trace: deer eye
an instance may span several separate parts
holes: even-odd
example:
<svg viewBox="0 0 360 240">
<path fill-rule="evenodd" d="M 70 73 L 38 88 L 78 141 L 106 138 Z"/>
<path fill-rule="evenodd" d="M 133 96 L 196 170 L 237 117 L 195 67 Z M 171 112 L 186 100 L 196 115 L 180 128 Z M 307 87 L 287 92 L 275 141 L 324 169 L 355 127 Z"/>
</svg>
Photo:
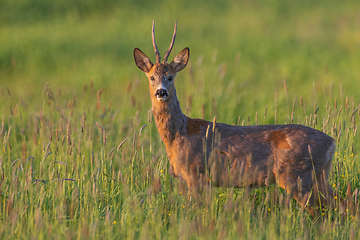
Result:
<svg viewBox="0 0 360 240">
<path fill-rule="evenodd" d="M 155 80 L 153 76 L 151 76 L 150 79 L 152 81 L 154 81 Z"/>
<path fill-rule="evenodd" d="M 171 75 L 168 80 L 171 81 L 173 80 L 173 77 Z"/>
</svg>

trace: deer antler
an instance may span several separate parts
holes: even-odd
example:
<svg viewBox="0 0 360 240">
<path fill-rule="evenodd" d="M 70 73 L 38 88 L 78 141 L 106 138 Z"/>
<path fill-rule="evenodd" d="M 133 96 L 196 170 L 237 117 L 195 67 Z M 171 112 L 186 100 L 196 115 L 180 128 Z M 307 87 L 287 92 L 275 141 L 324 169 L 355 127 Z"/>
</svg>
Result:
<svg viewBox="0 0 360 240">
<path fill-rule="evenodd" d="M 167 62 L 167 60 L 172 49 L 174 44 L 176 35 L 177 27 L 177 22 L 175 22 L 175 24 L 173 36 L 172 41 L 169 48 L 165 54 L 163 62 Z"/>
<path fill-rule="evenodd" d="M 155 30 L 155 22 L 153 19 L 152 34 L 152 41 L 155 53 L 156 53 L 156 63 L 160 63 L 160 54 L 156 44 L 155 37 L 154 28 Z"/>
</svg>

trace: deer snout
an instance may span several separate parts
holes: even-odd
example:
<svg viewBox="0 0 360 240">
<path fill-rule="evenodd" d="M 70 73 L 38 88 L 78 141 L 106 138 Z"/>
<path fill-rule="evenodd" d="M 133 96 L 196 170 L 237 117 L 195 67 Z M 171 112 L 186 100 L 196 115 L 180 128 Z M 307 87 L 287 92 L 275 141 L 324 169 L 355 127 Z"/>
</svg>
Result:
<svg viewBox="0 0 360 240">
<path fill-rule="evenodd" d="M 168 97 L 168 95 L 167 90 L 163 88 L 159 88 L 159 90 L 158 88 L 155 94 L 155 97 L 160 100 L 166 100 L 164 99 Z"/>
</svg>

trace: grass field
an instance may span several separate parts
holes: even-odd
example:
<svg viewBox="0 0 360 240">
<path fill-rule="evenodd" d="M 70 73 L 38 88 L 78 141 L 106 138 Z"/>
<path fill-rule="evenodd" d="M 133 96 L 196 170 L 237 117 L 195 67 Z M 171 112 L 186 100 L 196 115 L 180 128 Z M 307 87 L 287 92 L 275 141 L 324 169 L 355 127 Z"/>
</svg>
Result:
<svg viewBox="0 0 360 240">
<path fill-rule="evenodd" d="M 156 40 L 162 56 L 171 41 L 174 22 L 178 21 L 177 39 L 170 59 L 185 47 L 189 47 L 191 52 L 190 63 L 175 81 L 179 100 L 184 113 L 191 117 L 212 120 L 216 115 L 218 122 L 243 125 L 300 123 L 323 131 L 336 139 L 337 147 L 330 179 L 331 185 L 345 198 L 349 182 L 355 199 L 360 186 L 359 137 L 357 133 L 360 116 L 360 56 L 360 3 L 356 1 L 255 1 L 176 1 L 89 1 L 1 0 L 0 8 L 0 239 L 274 239 L 360 239 L 358 199 L 355 203 L 354 215 L 341 216 L 338 210 L 323 212 L 323 219 L 315 219 L 281 189 L 275 186 L 257 189 L 232 189 L 210 188 L 205 191 L 200 204 L 189 200 L 186 189 L 180 181 L 169 176 L 167 155 L 152 119 L 147 79 L 134 63 L 133 50 L 136 46 L 155 60 L 151 40 L 151 21 L 156 20 Z"/>
</svg>

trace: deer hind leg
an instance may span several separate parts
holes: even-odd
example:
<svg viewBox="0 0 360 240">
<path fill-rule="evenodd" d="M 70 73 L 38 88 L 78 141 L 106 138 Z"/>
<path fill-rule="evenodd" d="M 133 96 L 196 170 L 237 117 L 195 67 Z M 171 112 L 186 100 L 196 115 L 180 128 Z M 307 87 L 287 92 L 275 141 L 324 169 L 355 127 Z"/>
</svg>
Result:
<svg viewBox="0 0 360 240">
<path fill-rule="evenodd" d="M 282 188 L 286 190 L 295 200 L 299 202 L 301 206 L 308 210 L 313 217 L 319 215 L 319 210 L 323 205 L 327 205 L 327 200 L 323 196 L 329 196 L 333 193 L 331 187 L 330 190 L 327 188 L 328 184 L 326 185 L 319 183 L 315 186 L 312 180 L 312 172 L 303 173 L 301 176 L 287 171 L 287 173 L 278 174 L 276 180 L 277 184 Z M 321 176 L 317 176 L 318 179 Z M 321 201 L 321 205 L 319 204 Z"/>
<path fill-rule="evenodd" d="M 321 214 L 326 210 L 333 210 L 338 208 L 343 214 L 346 210 L 346 203 L 333 189 L 328 182 L 328 177 L 331 166 L 331 161 L 328 161 L 323 168 L 323 169 L 315 174 L 312 172 L 307 173 L 300 179 L 300 183 L 296 185 L 300 188 L 294 191 L 293 197 L 304 207 L 310 212 L 313 217 L 317 216 Z M 308 180 L 311 179 L 311 182 Z"/>
<path fill-rule="evenodd" d="M 314 206 L 315 206 L 314 198 L 312 198 L 311 189 L 311 181 L 308 179 L 311 179 L 311 173 L 306 173 L 304 174 L 300 177 L 295 178 L 296 174 L 292 174 L 288 172 L 286 173 L 278 174 L 276 177 L 276 182 L 281 188 L 285 189 L 288 193 L 289 194 L 291 194 L 294 199 L 299 202 L 301 206 L 307 209 L 314 218 L 315 214 L 315 210 Z"/>
</svg>

